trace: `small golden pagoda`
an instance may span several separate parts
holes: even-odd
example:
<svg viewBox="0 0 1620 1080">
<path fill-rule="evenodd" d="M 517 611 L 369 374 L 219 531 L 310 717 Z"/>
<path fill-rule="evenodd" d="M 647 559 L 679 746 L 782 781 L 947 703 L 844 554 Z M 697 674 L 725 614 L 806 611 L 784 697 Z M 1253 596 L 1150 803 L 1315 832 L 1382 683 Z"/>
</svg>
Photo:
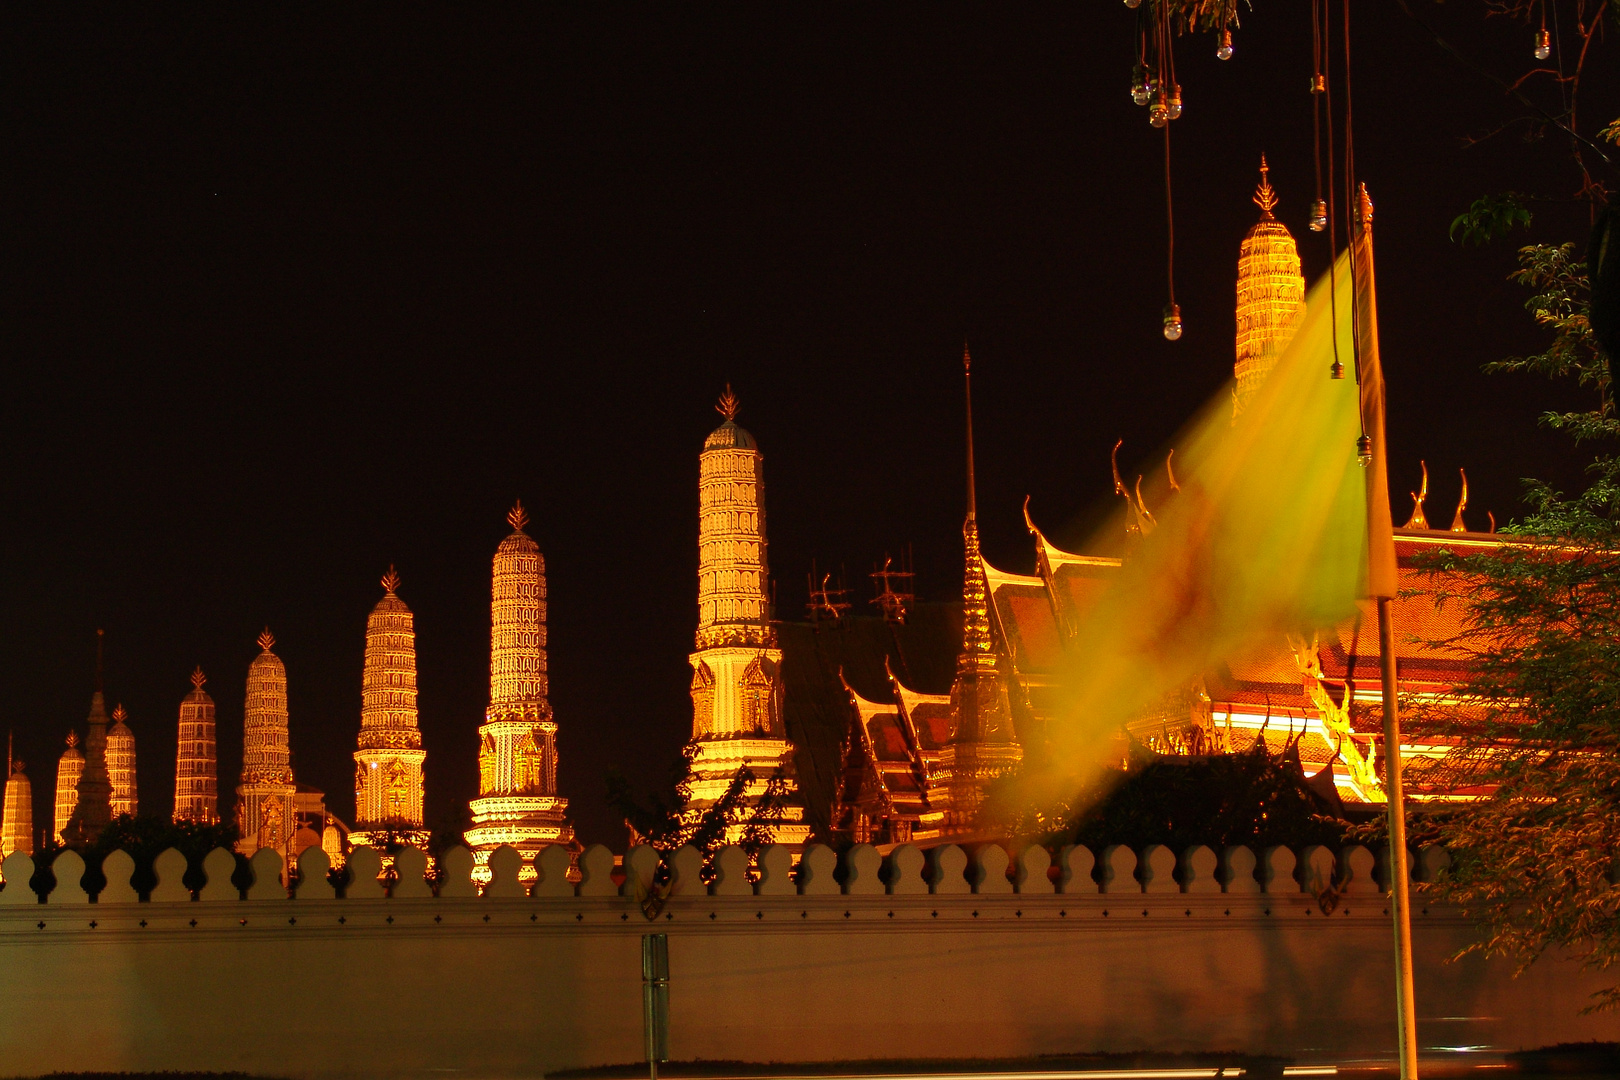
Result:
<svg viewBox="0 0 1620 1080">
<path fill-rule="evenodd" d="M 1261 180 L 1253 200 L 1261 209 L 1260 219 L 1252 226 L 1241 243 L 1236 292 L 1236 342 L 1234 416 L 1241 413 L 1249 396 L 1263 382 L 1294 335 L 1304 311 L 1305 283 L 1295 242 L 1288 230 L 1272 216 L 1278 199 L 1269 182 L 1269 167 L 1263 155 L 1260 168 Z"/>
<path fill-rule="evenodd" d="M 109 778 L 107 754 L 107 730 L 109 721 L 105 710 L 102 680 L 104 632 L 98 629 L 95 689 L 87 722 L 88 729 L 83 766 L 74 789 L 76 794 L 75 804 L 62 834 L 64 843 L 75 846 L 83 846 L 93 843 L 112 818 L 112 785 Z"/>
<path fill-rule="evenodd" d="M 127 723 L 127 714 L 121 704 L 116 706 L 112 715 L 112 724 L 106 734 L 106 766 L 111 789 L 110 803 L 112 816 L 136 815 L 138 804 L 135 739 Z"/>
<path fill-rule="evenodd" d="M 26 775 L 24 763 L 20 758 L 11 761 L 4 792 L 3 808 L 0 812 L 0 860 L 14 851 L 21 851 L 31 856 L 34 852 L 32 794 L 30 781 Z"/>
<path fill-rule="evenodd" d="M 566 818 L 567 800 L 557 795 L 556 725 L 549 702 L 546 650 L 546 583 L 544 561 L 537 542 L 524 531 L 528 518 L 520 500 L 506 518 L 514 530 L 498 546 L 492 565 L 490 704 L 480 730 L 479 797 L 469 804 L 474 825 L 464 835 L 475 857 L 474 879 L 489 881 L 488 858 L 498 845 L 510 844 L 524 856 L 523 879 L 531 881 L 535 873 L 529 863 L 541 848 L 553 844 L 573 845 L 573 828 Z"/>
<path fill-rule="evenodd" d="M 237 790 L 238 851 L 248 856 L 264 846 L 287 854 L 296 824 L 296 788 L 290 763 L 289 719 L 285 665 L 271 650 L 276 640 L 267 628 L 256 639 L 262 652 L 251 662 L 247 678 L 244 711 L 244 747 L 241 780 Z"/>
<path fill-rule="evenodd" d="M 423 826 L 423 765 L 425 758 L 418 724 L 417 679 L 413 613 L 396 593 L 400 580 L 392 566 L 380 582 L 385 591 L 367 620 L 361 724 L 356 754 L 356 832 L 350 834 L 351 844 L 368 844 L 367 830 L 388 829 L 417 830 Z"/>
<path fill-rule="evenodd" d="M 191 675 L 192 692 L 183 699 L 179 711 L 175 797 L 173 819 L 176 823 L 187 821 L 210 825 L 218 823 L 216 720 L 215 704 L 204 688 L 206 678 L 199 665 Z"/>
<path fill-rule="evenodd" d="M 55 790 L 53 834 L 58 841 L 65 841 L 65 832 L 78 804 L 78 793 L 77 788 L 85 767 L 85 758 L 78 748 L 78 735 L 71 730 L 66 737 L 66 747 L 59 759 Z"/>
<path fill-rule="evenodd" d="M 778 647 L 770 609 L 762 456 L 752 436 L 734 422 L 739 403 L 728 386 L 717 407 L 725 421 L 706 438 L 699 467 L 699 621 L 692 655 L 693 757 L 689 812 L 700 813 L 722 797 L 743 767 L 755 777 L 746 794 L 756 806 L 774 783 L 773 840 L 790 845 L 803 844 L 810 835 L 796 773 L 793 744 L 788 740 L 783 714 L 782 653 Z M 746 826 L 734 825 L 726 840 L 736 843 Z"/>
</svg>

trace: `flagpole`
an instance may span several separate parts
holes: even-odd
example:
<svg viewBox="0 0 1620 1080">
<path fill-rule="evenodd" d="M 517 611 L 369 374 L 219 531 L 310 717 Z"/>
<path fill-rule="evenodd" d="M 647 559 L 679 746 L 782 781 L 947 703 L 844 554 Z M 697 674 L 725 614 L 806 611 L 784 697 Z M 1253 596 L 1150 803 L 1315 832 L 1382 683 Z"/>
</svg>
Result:
<svg viewBox="0 0 1620 1080">
<path fill-rule="evenodd" d="M 1417 1049 L 1410 908 L 1410 883 L 1398 708 L 1396 662 L 1390 598 L 1378 597 L 1377 606 L 1383 707 L 1384 765 L 1389 826 L 1391 892 L 1396 968 L 1397 1029 L 1402 1080 L 1417 1080 Z"/>
<path fill-rule="evenodd" d="M 1356 196 L 1355 232 L 1350 249 L 1354 296 L 1354 342 L 1362 425 L 1360 454 L 1368 470 L 1366 480 L 1369 555 L 1368 595 L 1376 600 L 1383 713 L 1384 785 L 1387 802 L 1390 861 L 1390 910 L 1394 931 L 1398 1049 L 1401 1080 L 1418 1080 L 1416 1023 L 1410 909 L 1410 879 L 1399 723 L 1397 665 L 1391 608 L 1399 587 L 1388 495 L 1385 432 L 1385 391 L 1379 351 L 1372 240 L 1373 206 L 1363 183 Z"/>
</svg>

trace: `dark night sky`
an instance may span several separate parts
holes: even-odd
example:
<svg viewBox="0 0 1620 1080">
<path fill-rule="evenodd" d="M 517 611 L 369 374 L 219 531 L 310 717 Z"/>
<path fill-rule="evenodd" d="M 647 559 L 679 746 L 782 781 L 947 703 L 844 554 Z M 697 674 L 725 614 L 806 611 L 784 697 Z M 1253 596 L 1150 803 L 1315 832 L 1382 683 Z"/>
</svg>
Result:
<svg viewBox="0 0 1620 1080">
<path fill-rule="evenodd" d="M 475 791 L 475 734 L 487 698 L 488 563 L 514 497 L 529 505 L 550 573 L 552 695 L 561 730 L 561 781 L 584 839 L 623 843 L 603 797 L 603 773 L 616 765 L 643 786 L 662 778 L 690 727 L 686 656 L 695 620 L 696 456 L 728 379 L 765 454 L 773 565 L 782 615 L 800 617 L 810 560 L 845 569 L 861 600 L 873 561 L 913 544 L 922 596 L 947 599 L 959 586 L 961 484 L 960 342 L 974 344 L 982 528 L 993 563 L 1026 572 L 1033 560 L 1018 508 L 1026 493 L 1054 540 L 1078 544 L 1086 514 L 1108 493 L 1107 448 L 1123 436 L 1126 460 L 1153 456 L 1231 373 L 1235 263 L 1263 150 L 1311 276 L 1326 267 L 1326 243 L 1303 228 L 1312 192 L 1307 10 L 1258 0 L 1227 64 L 1204 36 L 1179 46 L 1187 113 L 1174 127 L 1179 297 L 1189 328 L 1180 344 L 1164 342 L 1162 142 L 1128 98 L 1131 17 L 1121 4 L 525 6 L 520 12 L 12 6 L 0 37 L 0 276 L 0 712 L 35 780 L 36 823 L 46 823 L 61 739 L 87 712 L 96 627 L 108 630 L 107 696 L 128 706 L 138 741 L 142 808 L 170 812 L 177 705 L 198 662 L 219 705 L 221 790 L 233 790 L 239 761 L 243 680 L 258 629 L 270 625 L 289 671 L 295 769 L 349 817 L 365 621 L 391 561 L 416 614 L 430 823 L 445 820 Z M 1511 245 L 1465 251 L 1445 238 L 1451 217 L 1484 191 L 1573 192 L 1576 176 L 1556 144 L 1526 142 L 1522 123 L 1472 149 L 1462 141 L 1520 113 L 1487 83 L 1447 59 L 1389 0 L 1357 3 L 1356 155 L 1378 206 L 1381 307 L 1396 490 L 1406 491 L 1424 457 L 1434 473 L 1431 518 L 1449 522 L 1459 465 L 1469 469 L 1476 524 L 1516 513 L 1520 476 L 1578 479 L 1581 456 L 1534 422 L 1559 396 L 1545 384 L 1480 375 L 1480 364 L 1539 341 L 1510 283 Z M 1415 2 L 1493 69 L 1514 77 L 1530 65 L 1530 31 L 1477 19 L 1477 6 Z M 1584 208 L 1544 208 L 1532 239 L 1584 239 Z M 1612 72 L 1588 100 L 1615 103 Z"/>
</svg>

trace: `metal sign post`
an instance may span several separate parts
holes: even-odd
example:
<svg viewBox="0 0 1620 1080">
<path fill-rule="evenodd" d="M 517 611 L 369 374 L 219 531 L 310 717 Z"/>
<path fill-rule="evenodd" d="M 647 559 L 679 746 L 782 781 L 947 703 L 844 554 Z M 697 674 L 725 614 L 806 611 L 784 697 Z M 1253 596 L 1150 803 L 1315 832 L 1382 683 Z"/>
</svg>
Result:
<svg viewBox="0 0 1620 1080">
<path fill-rule="evenodd" d="M 646 934 L 642 938 L 642 964 L 645 1056 L 648 1064 L 650 1080 L 657 1080 L 657 1064 L 669 1060 L 669 967 L 667 934 Z"/>
</svg>

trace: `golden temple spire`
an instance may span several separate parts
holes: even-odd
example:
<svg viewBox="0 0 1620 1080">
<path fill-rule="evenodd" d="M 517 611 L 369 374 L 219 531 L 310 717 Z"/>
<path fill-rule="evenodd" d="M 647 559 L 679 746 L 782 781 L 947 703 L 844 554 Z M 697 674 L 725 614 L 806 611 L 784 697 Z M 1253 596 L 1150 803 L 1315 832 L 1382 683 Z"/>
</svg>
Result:
<svg viewBox="0 0 1620 1080">
<path fill-rule="evenodd" d="M 951 691 L 952 725 L 950 741 L 941 757 L 938 798 L 951 827 L 962 827 L 973 819 L 988 783 L 1018 764 L 1023 750 L 1015 743 L 1007 685 L 1002 677 L 991 629 L 989 587 L 980 548 L 976 517 L 976 483 L 973 446 L 971 383 L 971 356 L 964 341 L 965 437 L 966 447 L 967 511 L 964 523 L 963 639 Z"/>
<path fill-rule="evenodd" d="M 256 642 L 264 652 L 269 652 L 275 643 L 275 639 L 267 627 L 266 627 L 257 638 Z"/>
<path fill-rule="evenodd" d="M 965 339 L 963 356 L 966 403 L 966 460 L 967 482 L 967 520 L 976 522 L 976 485 L 972 421 L 971 378 L 971 356 Z M 972 540 L 976 551 L 977 547 L 976 530 Z"/>
<path fill-rule="evenodd" d="M 1269 181 L 1269 164 L 1262 154 L 1260 170 L 1261 179 L 1252 199 L 1262 213 L 1241 242 L 1236 293 L 1236 306 L 1234 418 L 1241 414 L 1248 400 L 1269 375 L 1294 334 L 1304 310 L 1304 284 L 1297 247 L 1291 234 L 1271 213 L 1279 200 Z"/>
<path fill-rule="evenodd" d="M 1420 466 L 1422 470 L 1422 478 L 1419 492 L 1409 493 L 1414 502 L 1414 508 L 1412 514 L 1404 528 L 1425 530 L 1429 528 L 1424 512 L 1424 503 L 1426 499 L 1428 490 L 1428 476 L 1426 466 L 1426 461 L 1420 461 Z"/>
<path fill-rule="evenodd" d="M 191 683 L 195 690 L 201 691 L 206 681 L 206 677 L 199 664 L 195 669 L 190 678 Z"/>
<path fill-rule="evenodd" d="M 382 578 L 380 583 L 385 590 L 387 595 L 394 596 L 400 583 L 400 579 L 393 564 L 390 564 L 389 570 Z"/>
<path fill-rule="evenodd" d="M 96 632 L 97 636 L 97 646 L 95 676 L 95 693 L 100 694 L 104 692 L 103 675 L 104 638 L 105 634 L 104 629 L 98 628 Z"/>
<path fill-rule="evenodd" d="M 1269 166 L 1263 153 L 1260 166 L 1261 181 L 1252 200 L 1262 209 L 1262 220 L 1273 220 L 1272 212 L 1278 201 L 1277 197 L 1269 182 Z"/>
<path fill-rule="evenodd" d="M 733 392 L 728 382 L 724 392 L 717 402 L 716 409 L 726 421 L 734 421 L 740 406 L 740 401 Z"/>
<path fill-rule="evenodd" d="M 523 532 L 529 518 L 519 498 L 507 515 L 506 520 L 511 525 L 515 532 Z"/>
<path fill-rule="evenodd" d="M 1459 468 L 1462 483 L 1460 498 L 1451 527 L 1451 532 L 1468 532 L 1464 517 L 1464 512 L 1467 506 L 1468 498 L 1468 487 L 1465 469 Z"/>
<path fill-rule="evenodd" d="M 127 717 L 127 713 L 120 702 L 114 709 L 112 713 L 112 720 L 116 723 L 121 723 L 125 721 Z"/>
</svg>

